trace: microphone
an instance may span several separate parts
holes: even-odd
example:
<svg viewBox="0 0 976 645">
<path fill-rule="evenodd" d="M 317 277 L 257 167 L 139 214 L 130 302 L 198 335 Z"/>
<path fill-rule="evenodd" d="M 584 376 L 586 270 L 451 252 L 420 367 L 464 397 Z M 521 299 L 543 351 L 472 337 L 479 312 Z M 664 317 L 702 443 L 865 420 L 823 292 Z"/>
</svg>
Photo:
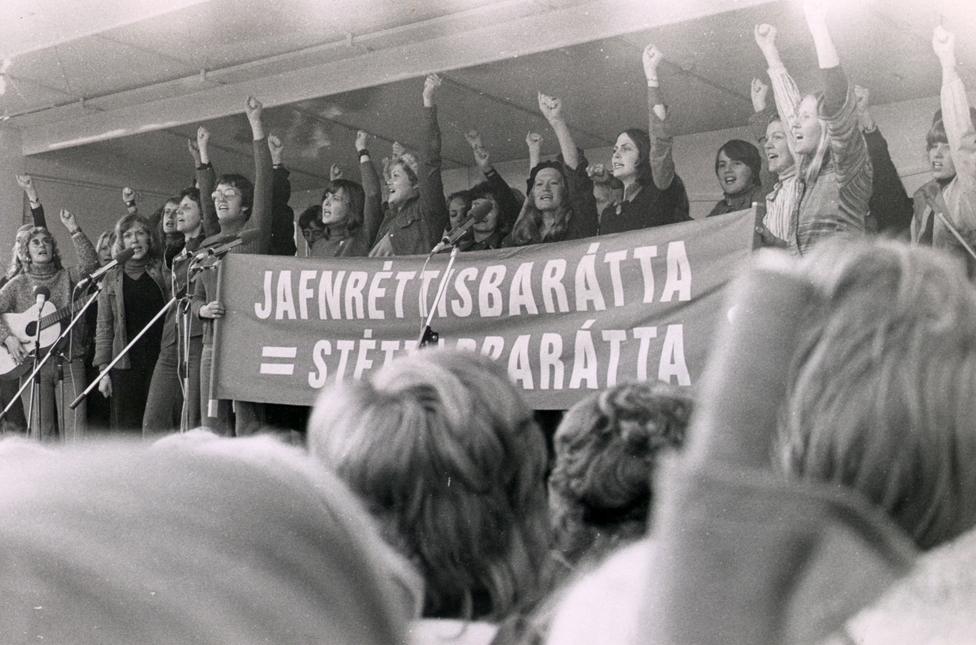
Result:
<svg viewBox="0 0 976 645">
<path fill-rule="evenodd" d="M 43 307 L 44 303 L 50 298 L 50 292 L 48 288 L 44 286 L 36 286 L 33 290 L 33 294 L 35 298 L 35 305 L 39 308 Z"/>
<path fill-rule="evenodd" d="M 483 220 L 491 212 L 494 207 L 494 202 L 487 200 L 471 208 L 468 215 L 467 219 L 450 232 L 450 234 L 446 236 L 432 249 L 431 254 L 435 254 L 453 248 L 475 224 Z"/>
<path fill-rule="evenodd" d="M 197 270 L 210 267 L 234 248 L 251 242 L 259 238 L 262 233 L 257 229 L 247 229 L 232 237 L 214 236 L 208 240 L 212 239 L 215 245 L 200 249 L 193 257 L 190 264 L 194 264 Z M 208 260 L 213 260 L 209 264 L 205 265 L 200 264 Z"/>
<path fill-rule="evenodd" d="M 78 289 L 100 280 L 105 274 L 117 266 L 123 264 L 133 257 L 134 253 L 134 249 L 128 248 L 118 253 L 115 258 L 105 265 L 96 270 L 90 275 L 79 281 L 75 288 Z"/>
</svg>

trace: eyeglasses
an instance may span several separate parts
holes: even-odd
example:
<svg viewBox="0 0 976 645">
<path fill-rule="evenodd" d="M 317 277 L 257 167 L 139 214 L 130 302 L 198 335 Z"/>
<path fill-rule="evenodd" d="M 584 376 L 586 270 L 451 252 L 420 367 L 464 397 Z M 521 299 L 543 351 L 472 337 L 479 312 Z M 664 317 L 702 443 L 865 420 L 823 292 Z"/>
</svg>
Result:
<svg viewBox="0 0 976 645">
<path fill-rule="evenodd" d="M 228 188 L 226 189 L 218 189 L 213 192 L 211 196 L 214 202 L 218 200 L 218 199 L 229 200 L 236 196 L 238 197 L 242 195 L 241 191 L 235 188 Z"/>
</svg>

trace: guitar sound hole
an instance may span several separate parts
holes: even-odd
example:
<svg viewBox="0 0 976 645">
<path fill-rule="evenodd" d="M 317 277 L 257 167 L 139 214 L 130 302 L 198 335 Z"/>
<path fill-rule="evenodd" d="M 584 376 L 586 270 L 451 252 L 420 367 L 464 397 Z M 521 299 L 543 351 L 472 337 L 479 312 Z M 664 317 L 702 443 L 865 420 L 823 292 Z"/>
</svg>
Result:
<svg viewBox="0 0 976 645">
<path fill-rule="evenodd" d="M 36 326 L 37 326 L 36 322 L 29 322 L 25 328 L 26 334 L 30 337 L 34 337 L 36 334 Z"/>
</svg>

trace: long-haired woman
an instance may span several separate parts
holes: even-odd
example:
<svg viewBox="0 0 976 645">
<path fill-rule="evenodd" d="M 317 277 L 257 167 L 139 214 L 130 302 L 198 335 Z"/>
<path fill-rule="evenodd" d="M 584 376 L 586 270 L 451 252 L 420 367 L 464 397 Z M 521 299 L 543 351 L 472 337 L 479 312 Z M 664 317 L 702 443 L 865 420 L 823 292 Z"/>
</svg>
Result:
<svg viewBox="0 0 976 645">
<path fill-rule="evenodd" d="M 60 218 L 70 236 L 80 263 L 77 267 L 65 268 L 62 263 L 57 243 L 45 227 L 32 227 L 29 232 L 18 236 L 18 253 L 23 268 L 0 289 L 0 313 L 22 313 L 36 304 L 35 292 L 39 288 L 47 289 L 47 300 L 59 309 L 69 307 L 76 283 L 85 275 L 95 270 L 98 264 L 94 247 L 79 227 L 73 214 L 62 208 Z M 53 348 L 47 351 L 64 350 L 68 360 L 63 383 L 63 396 L 56 396 L 57 378 L 57 359 L 53 358 L 46 362 L 40 373 L 40 388 L 34 403 L 32 425 L 38 437 L 45 440 L 58 438 L 58 416 L 64 420 L 60 435 L 67 441 L 83 438 L 87 427 L 84 401 L 72 412 L 64 405 L 72 400 L 84 389 L 85 375 L 84 362 L 86 330 L 83 318 L 72 330 L 70 337 L 64 348 Z M 0 339 L 13 359 L 19 362 L 25 359 L 30 347 L 12 333 L 10 328 L 0 317 Z M 23 397 L 24 410 L 28 409 L 30 388 L 26 388 Z"/>
<path fill-rule="evenodd" d="M 756 40 L 766 59 L 778 111 L 783 116 L 792 116 L 790 131 L 796 156 L 798 176 L 803 185 L 802 195 L 793 218 L 789 247 L 794 253 L 803 254 L 820 239 L 837 235 L 858 236 L 863 234 L 872 190 L 872 169 L 866 143 L 859 129 L 853 85 L 842 69 L 822 11 L 811 2 L 805 2 L 804 9 L 807 25 L 813 37 L 824 87 L 822 93 L 805 95 L 797 102 L 791 91 L 795 86 L 784 67 L 775 44 L 776 30 L 769 25 L 758 25 L 755 31 Z"/>
</svg>

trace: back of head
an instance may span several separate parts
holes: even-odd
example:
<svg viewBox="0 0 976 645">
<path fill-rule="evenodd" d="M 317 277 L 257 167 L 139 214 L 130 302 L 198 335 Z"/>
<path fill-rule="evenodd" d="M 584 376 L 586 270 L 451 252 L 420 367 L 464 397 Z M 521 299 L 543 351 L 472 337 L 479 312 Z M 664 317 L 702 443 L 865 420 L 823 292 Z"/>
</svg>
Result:
<svg viewBox="0 0 976 645">
<path fill-rule="evenodd" d="M 781 422 L 781 438 L 785 468 L 801 477 L 845 485 L 884 510 L 922 548 L 930 548 L 964 532 L 976 522 L 976 433 L 972 429 L 976 412 L 976 298 L 960 263 L 936 251 L 910 247 L 894 242 L 874 243 L 826 243 L 806 258 L 804 269 L 823 294 L 823 301 L 800 334 Z"/>
<path fill-rule="evenodd" d="M 302 453 L 268 438 L 193 442 L 163 450 L 142 445 L 104 444 L 70 448 L 22 461 L 0 453 L 0 505 L 4 518 L 0 531 L 4 556 L 0 565 L 0 642 L 43 639 L 48 642 L 151 643 L 262 643 L 277 642 L 400 643 L 402 619 L 380 570 L 379 543 L 357 503 L 336 478 L 313 466 Z"/>
<path fill-rule="evenodd" d="M 548 542 L 543 475 L 546 461 L 543 438 L 528 408 L 502 368 L 484 356 L 461 351 L 425 350 L 395 360 L 365 381 L 340 383 L 320 396 L 309 424 L 310 450 L 335 471 L 361 496 L 381 524 L 385 537 L 420 568 L 427 583 L 426 615 L 442 617 L 500 617 L 533 595 Z"/>
<path fill-rule="evenodd" d="M 662 454 L 682 446 L 692 407 L 689 397 L 663 384 L 634 382 L 615 386 L 580 401 L 567 412 L 555 435 L 555 462 L 549 481 L 549 500 L 555 547 L 572 562 L 588 557 L 596 558 L 621 542 L 635 539 L 645 534 L 652 497 L 652 478 Z"/>
</svg>

